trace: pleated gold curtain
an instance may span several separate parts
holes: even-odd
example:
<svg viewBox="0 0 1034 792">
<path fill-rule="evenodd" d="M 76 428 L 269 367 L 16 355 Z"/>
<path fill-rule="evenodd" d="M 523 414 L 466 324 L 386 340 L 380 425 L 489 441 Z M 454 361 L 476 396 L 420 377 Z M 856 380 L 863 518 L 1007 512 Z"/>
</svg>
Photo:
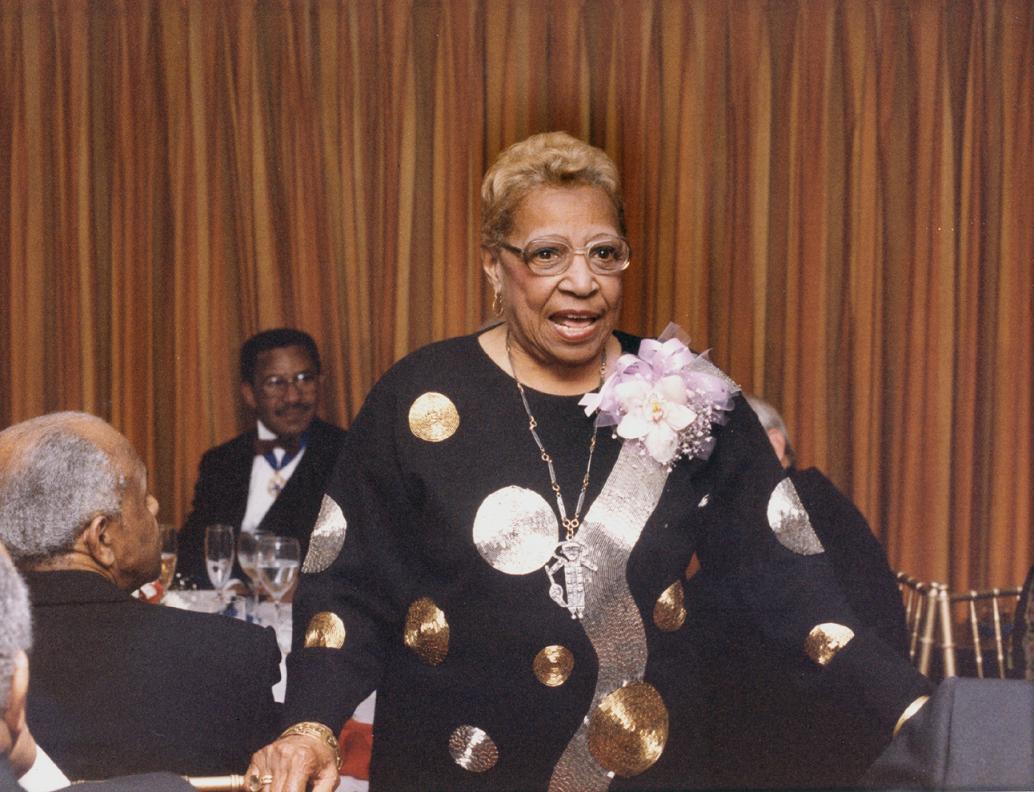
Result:
<svg viewBox="0 0 1034 792">
<path fill-rule="evenodd" d="M 347 425 L 375 379 L 397 358 L 427 341 L 472 331 L 487 317 L 487 295 L 477 267 L 479 181 L 501 147 L 539 130 L 565 129 L 608 150 L 623 171 L 634 266 L 627 273 L 623 326 L 648 335 L 675 320 L 739 382 L 783 408 L 803 464 L 820 466 L 856 500 L 900 568 L 961 587 L 1018 583 L 1034 558 L 1032 525 L 1034 213 L 1034 7 L 1026 0 L 842 0 L 571 0 L 293 0 L 0 0 L 0 425 L 55 409 L 85 409 L 110 419 L 143 452 L 167 520 L 183 519 L 201 452 L 241 430 L 235 355 L 242 340 L 259 329 L 288 323 L 313 333 L 327 358 L 326 416 Z"/>
</svg>

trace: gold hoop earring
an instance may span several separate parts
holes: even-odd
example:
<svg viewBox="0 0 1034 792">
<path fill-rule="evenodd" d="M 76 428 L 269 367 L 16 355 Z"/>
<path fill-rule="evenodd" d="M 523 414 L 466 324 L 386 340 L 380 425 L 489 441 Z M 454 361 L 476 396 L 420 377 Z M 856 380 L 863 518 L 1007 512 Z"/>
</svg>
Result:
<svg viewBox="0 0 1034 792">
<path fill-rule="evenodd" d="M 492 310 L 495 316 L 500 317 L 503 315 L 503 304 L 501 295 L 501 291 L 495 291 L 492 303 Z"/>
</svg>

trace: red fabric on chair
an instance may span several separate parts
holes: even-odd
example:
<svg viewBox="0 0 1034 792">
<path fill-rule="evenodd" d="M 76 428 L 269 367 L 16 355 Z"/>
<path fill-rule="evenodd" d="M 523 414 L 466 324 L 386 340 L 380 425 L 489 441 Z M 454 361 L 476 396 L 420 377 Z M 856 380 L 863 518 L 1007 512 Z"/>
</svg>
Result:
<svg viewBox="0 0 1034 792">
<path fill-rule="evenodd" d="M 363 780 L 368 780 L 372 745 L 372 724 L 349 719 L 344 725 L 340 733 L 338 742 L 342 760 L 340 774 Z"/>
</svg>

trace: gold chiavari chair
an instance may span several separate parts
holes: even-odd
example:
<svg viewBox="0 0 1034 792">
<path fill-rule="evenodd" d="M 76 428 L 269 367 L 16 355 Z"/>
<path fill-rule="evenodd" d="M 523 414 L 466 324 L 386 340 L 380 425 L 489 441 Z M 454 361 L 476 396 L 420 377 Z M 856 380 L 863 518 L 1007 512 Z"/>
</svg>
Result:
<svg viewBox="0 0 1034 792">
<path fill-rule="evenodd" d="M 898 572 L 896 576 L 903 599 L 909 638 L 909 659 L 923 675 L 930 676 L 935 639 L 938 624 L 943 622 L 940 616 L 947 603 L 946 587 L 941 583 L 921 581 L 902 572 Z M 946 651 L 943 656 L 945 675 L 950 665 L 954 675 L 953 656 Z M 942 628 L 942 648 L 946 643 L 950 645 L 950 632 L 946 636 Z"/>
<path fill-rule="evenodd" d="M 985 655 L 991 653 L 995 666 L 990 673 L 1000 678 L 1006 678 L 1008 669 L 1007 662 L 1009 646 L 1003 626 L 1003 619 L 1011 619 L 1021 592 L 1020 588 L 1009 587 L 978 591 L 973 590 L 950 596 L 950 605 L 944 611 L 942 621 L 948 636 L 944 646 L 950 649 L 955 660 L 950 674 L 946 672 L 946 676 L 953 676 L 956 672 L 955 665 L 962 667 L 964 674 L 984 678 L 988 673 L 985 669 Z M 954 625 L 959 625 L 959 639 L 965 643 L 957 645 L 953 638 Z M 963 618 L 957 622 L 953 616 L 960 610 L 966 611 Z M 972 653 L 972 665 L 968 662 Z"/>
</svg>

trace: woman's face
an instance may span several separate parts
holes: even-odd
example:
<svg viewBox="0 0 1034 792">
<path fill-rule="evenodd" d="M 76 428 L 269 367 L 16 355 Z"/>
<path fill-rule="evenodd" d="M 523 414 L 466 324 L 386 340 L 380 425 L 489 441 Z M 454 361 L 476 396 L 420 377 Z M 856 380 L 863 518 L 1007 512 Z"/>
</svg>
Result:
<svg viewBox="0 0 1034 792">
<path fill-rule="evenodd" d="M 569 269 L 560 275 L 544 276 L 534 274 L 518 254 L 505 249 L 493 248 L 483 250 L 483 266 L 495 290 L 501 293 L 503 312 L 514 346 L 547 368 L 595 366 L 617 320 L 622 294 L 622 273 L 600 275 L 591 270 L 584 255 L 575 255 Z M 621 237 L 616 210 L 604 190 L 593 186 L 556 187 L 544 186 L 532 190 L 517 207 L 512 230 L 505 241 L 513 247 L 523 249 L 529 241 L 547 237 L 567 240 L 575 250 L 585 248 L 587 242 L 603 237 Z"/>
</svg>

